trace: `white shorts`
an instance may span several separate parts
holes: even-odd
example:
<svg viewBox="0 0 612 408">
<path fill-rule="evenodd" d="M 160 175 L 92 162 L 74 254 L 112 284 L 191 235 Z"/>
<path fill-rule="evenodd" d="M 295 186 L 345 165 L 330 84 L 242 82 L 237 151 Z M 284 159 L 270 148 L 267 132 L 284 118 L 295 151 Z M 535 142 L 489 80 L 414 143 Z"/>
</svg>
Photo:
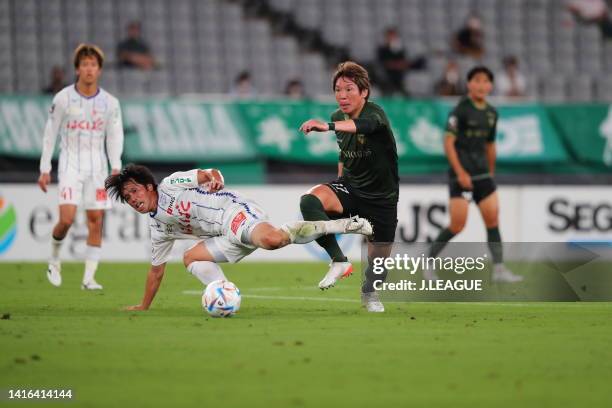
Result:
<svg viewBox="0 0 612 408">
<path fill-rule="evenodd" d="M 226 213 L 229 215 L 224 218 L 224 235 L 206 239 L 204 243 L 211 254 L 215 258 L 215 262 L 225 262 L 236 263 L 254 251 L 257 248 L 249 242 L 251 234 L 255 227 L 261 223 L 268 221 L 268 216 L 257 204 L 249 200 L 244 200 L 244 202 L 232 206 Z"/>
<path fill-rule="evenodd" d="M 111 201 L 108 197 L 104 186 L 104 182 L 107 176 L 106 174 L 83 175 L 76 173 L 61 173 L 58 175 L 59 183 L 59 204 L 71 204 L 83 207 L 88 210 L 105 210 L 111 208 Z"/>
</svg>

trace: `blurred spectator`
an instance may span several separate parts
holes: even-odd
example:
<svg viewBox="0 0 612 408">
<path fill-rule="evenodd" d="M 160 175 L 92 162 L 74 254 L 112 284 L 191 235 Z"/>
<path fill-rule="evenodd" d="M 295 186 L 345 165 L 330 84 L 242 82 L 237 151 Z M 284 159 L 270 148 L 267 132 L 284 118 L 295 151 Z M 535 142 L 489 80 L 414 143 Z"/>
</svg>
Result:
<svg viewBox="0 0 612 408">
<path fill-rule="evenodd" d="M 425 61 L 423 57 L 415 58 L 412 62 L 407 56 L 399 35 L 395 28 L 390 28 L 385 31 L 384 42 L 377 50 L 378 61 L 381 66 L 385 78 L 381 81 L 381 87 L 384 93 L 396 93 L 407 94 L 403 86 L 404 76 L 407 71 L 421 69 L 425 68 Z"/>
<path fill-rule="evenodd" d="M 468 56 L 476 59 L 480 59 L 484 53 L 484 33 L 482 27 L 482 20 L 476 15 L 470 15 L 467 19 L 465 25 L 457 31 L 453 39 L 453 47 L 455 51 L 462 55 Z"/>
<path fill-rule="evenodd" d="M 503 60 L 503 71 L 496 76 L 495 86 L 496 86 L 498 95 L 506 97 L 526 97 L 526 81 L 525 77 L 519 68 L 519 64 L 518 59 L 514 56 L 506 56 Z"/>
<path fill-rule="evenodd" d="M 152 70 L 155 66 L 155 61 L 150 51 L 148 44 L 141 38 L 141 24 L 137 21 L 131 21 L 127 27 L 127 38 L 120 42 L 117 47 L 117 53 L 120 68 L 132 68 L 146 70 Z"/>
<path fill-rule="evenodd" d="M 234 84 L 230 92 L 232 95 L 243 98 L 248 98 L 256 96 L 257 92 L 252 83 L 251 76 L 250 72 L 246 71 L 241 71 L 235 79 Z"/>
<path fill-rule="evenodd" d="M 57 65 L 52 67 L 51 73 L 50 82 L 48 86 L 43 89 L 43 93 L 48 94 L 53 94 L 53 95 L 57 93 L 67 86 L 65 82 L 65 74 L 64 70 L 61 66 L 57 66 Z"/>
<path fill-rule="evenodd" d="M 284 95 L 291 99 L 305 99 L 305 94 L 303 84 L 299 79 L 295 78 L 288 81 L 284 91 Z"/>
<path fill-rule="evenodd" d="M 464 94 L 464 88 L 459 69 L 459 65 L 455 59 L 449 59 L 446 66 L 445 71 L 440 79 L 436 83 L 434 87 L 435 94 L 439 96 L 459 96 Z"/>
<path fill-rule="evenodd" d="M 575 18 L 581 22 L 588 24 L 597 24 L 601 32 L 604 39 L 612 39 L 612 21 L 610 17 L 610 12 L 609 8 L 604 0 L 570 0 L 567 5 L 569 12 L 575 16 Z"/>
</svg>

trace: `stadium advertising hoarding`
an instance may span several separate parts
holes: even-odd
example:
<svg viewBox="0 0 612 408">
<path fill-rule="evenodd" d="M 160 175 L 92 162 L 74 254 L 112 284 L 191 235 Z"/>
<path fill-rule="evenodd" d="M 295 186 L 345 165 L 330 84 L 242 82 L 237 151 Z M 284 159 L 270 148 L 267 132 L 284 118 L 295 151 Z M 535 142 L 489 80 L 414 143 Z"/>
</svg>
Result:
<svg viewBox="0 0 612 408">
<path fill-rule="evenodd" d="M 255 159 L 257 150 L 246 135 L 233 104 L 189 102 L 169 99 L 140 101 L 136 100 L 121 101 L 125 137 L 124 160 L 188 161 L 217 160 L 234 160 Z M 22 157 L 36 158 L 41 155 L 42 137 L 48 110 L 51 105 L 51 99 L 46 97 L 2 96 L 0 100 L 0 154 L 4 154 Z"/>
<path fill-rule="evenodd" d="M 500 190 L 501 206 L 500 224 L 503 239 L 508 242 L 551 242 L 582 241 L 612 242 L 612 190 L 604 187 L 524 187 L 502 186 Z M 54 184 L 47 195 L 43 194 L 35 185 L 17 185 L 5 184 L 0 186 L 0 260 L 45 261 L 50 251 L 50 233 L 57 216 L 57 189 Z M 399 220 L 396 241 L 406 243 L 431 241 L 448 222 L 447 187 L 442 185 L 426 186 L 403 185 L 401 189 L 398 216 Z M 149 259 L 150 247 L 147 215 L 140 215 L 125 205 L 115 204 L 113 209 L 106 214 L 104 230 L 103 258 L 107 260 L 128 261 L 145 261 Z M 235 186 L 242 195 L 255 199 L 269 214 L 272 222 L 277 224 L 301 218 L 299 210 L 299 198 L 310 186 Z M 275 251 L 257 250 L 248 260 L 326 260 L 326 256 L 315 243 L 305 245 L 294 245 Z M 87 232 L 82 211 L 69 234 L 62 255 L 69 259 L 83 259 Z M 476 206 L 471 205 L 466 229 L 455 239 L 460 242 L 483 242 L 486 238 L 485 229 Z M 361 239 L 357 236 L 349 235 L 340 238 L 340 245 L 352 259 L 359 259 Z M 192 243 L 186 241 L 175 245 L 174 260 L 179 261 L 182 251 Z"/>
<path fill-rule="evenodd" d="M 258 156 L 315 163 L 336 163 L 339 150 L 332 132 L 313 133 L 305 137 L 298 132 L 299 125 L 310 117 L 327 121 L 337 106 L 332 102 L 279 100 L 275 101 L 215 102 L 180 99 L 128 100 L 122 100 L 125 140 L 124 160 L 187 160 L 192 161 L 255 160 Z M 612 112 L 608 105 L 599 104 L 562 106 L 529 104 L 525 105 L 499 105 L 499 113 L 497 148 L 500 164 L 514 164 L 518 165 L 568 163 L 577 162 L 583 165 L 612 166 Z M 443 139 L 445 123 L 451 104 L 438 101 L 384 100 L 376 100 L 384 107 L 394 128 L 401 167 L 407 165 L 439 170 L 446 162 L 443 152 Z M 2 96 L 0 100 L 0 154 L 36 158 L 40 155 L 43 128 L 51 101 L 48 97 Z"/>
<path fill-rule="evenodd" d="M 313 133 L 304 138 L 298 131 L 299 124 L 310 118 L 316 118 L 325 121 L 329 121 L 330 113 L 337 108 L 333 103 L 324 104 L 317 102 L 288 103 L 283 101 L 262 103 L 241 103 L 239 107 L 247 128 L 256 142 L 259 150 L 266 156 L 281 159 L 335 163 L 338 158 L 338 149 L 333 132 Z M 498 125 L 498 156 L 500 163 L 545 163 L 562 162 L 568 160 L 565 150 L 543 107 L 538 105 L 523 105 L 521 106 L 503 106 L 499 108 L 500 118 Z M 451 106 L 445 102 L 431 101 L 383 100 L 379 102 L 384 108 L 394 129 L 400 162 L 412 162 L 420 160 L 429 162 L 433 159 L 445 163 L 443 141 L 446 118 Z"/>
</svg>

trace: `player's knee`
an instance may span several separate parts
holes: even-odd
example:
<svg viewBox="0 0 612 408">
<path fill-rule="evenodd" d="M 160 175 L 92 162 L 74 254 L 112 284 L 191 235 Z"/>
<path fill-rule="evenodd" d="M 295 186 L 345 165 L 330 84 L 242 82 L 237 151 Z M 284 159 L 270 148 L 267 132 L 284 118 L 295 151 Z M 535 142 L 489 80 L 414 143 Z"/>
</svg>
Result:
<svg viewBox="0 0 612 408">
<path fill-rule="evenodd" d="M 280 248 L 284 246 L 284 242 L 285 240 L 281 231 L 276 229 L 275 231 L 271 231 L 267 233 L 261 237 L 261 245 L 263 249 L 272 250 Z"/>
<path fill-rule="evenodd" d="M 498 227 L 498 222 L 497 217 L 496 217 L 489 219 L 485 219 L 484 222 L 487 229 L 494 228 Z"/>
<path fill-rule="evenodd" d="M 194 262 L 195 260 L 192 252 L 190 251 L 186 251 L 183 255 L 183 262 L 185 267 L 188 268 L 190 264 Z"/>
<path fill-rule="evenodd" d="M 74 222 L 75 217 L 73 216 L 64 216 L 60 218 L 58 222 L 58 227 L 65 231 L 66 231 L 71 227 Z"/>
<path fill-rule="evenodd" d="M 454 235 L 458 234 L 464 229 L 465 225 L 465 220 L 462 221 L 461 220 L 452 222 L 451 223 L 448 228 Z"/>
<path fill-rule="evenodd" d="M 307 193 L 307 194 L 302 195 L 300 199 L 300 208 L 301 212 L 308 211 L 314 206 L 321 205 L 321 201 L 316 195 L 311 193 Z"/>
<path fill-rule="evenodd" d="M 87 223 L 90 230 L 101 230 L 102 228 L 103 221 L 102 217 L 99 217 L 95 218 L 88 218 Z"/>
</svg>

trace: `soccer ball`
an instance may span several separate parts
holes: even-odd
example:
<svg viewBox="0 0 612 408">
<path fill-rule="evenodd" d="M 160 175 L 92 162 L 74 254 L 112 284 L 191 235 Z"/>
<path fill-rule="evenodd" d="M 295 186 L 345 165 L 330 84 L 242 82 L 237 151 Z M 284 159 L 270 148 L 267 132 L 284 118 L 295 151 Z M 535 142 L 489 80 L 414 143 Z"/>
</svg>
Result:
<svg viewBox="0 0 612 408">
<path fill-rule="evenodd" d="M 240 290 L 231 282 L 223 280 L 217 280 L 210 283 L 206 288 L 202 297 L 202 305 L 205 311 L 212 317 L 229 317 L 236 313 L 240 308 L 241 300 Z"/>
</svg>

